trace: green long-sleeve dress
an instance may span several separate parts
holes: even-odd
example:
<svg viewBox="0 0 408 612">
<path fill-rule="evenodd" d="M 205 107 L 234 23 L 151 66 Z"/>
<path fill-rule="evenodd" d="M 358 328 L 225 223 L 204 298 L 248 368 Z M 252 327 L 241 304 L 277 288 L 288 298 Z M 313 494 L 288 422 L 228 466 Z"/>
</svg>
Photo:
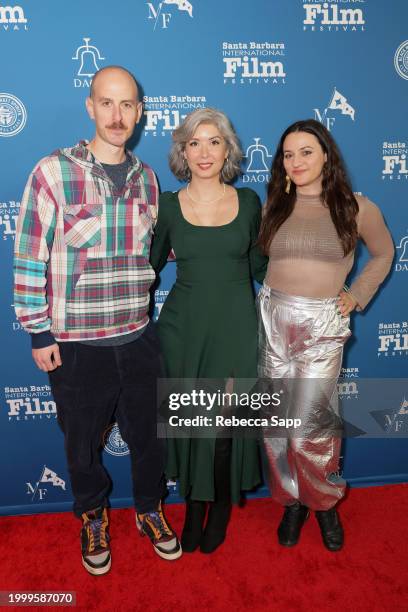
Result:
<svg viewBox="0 0 408 612">
<path fill-rule="evenodd" d="M 177 193 L 165 192 L 160 196 L 158 221 L 156 225 L 151 254 L 152 265 L 159 272 L 165 264 L 170 250 L 174 250 L 177 266 L 177 279 L 161 311 L 158 323 L 158 330 L 165 361 L 166 375 L 170 378 L 257 378 L 257 323 L 252 278 L 262 282 L 266 271 L 267 261 L 256 244 L 261 217 L 260 199 L 255 192 L 247 188 L 237 189 L 239 205 L 238 214 L 232 222 L 218 227 L 198 226 L 190 223 L 183 217 Z M 179 479 L 180 494 L 199 500 L 214 500 L 214 438 L 168 439 L 167 477 Z M 231 467 L 231 495 L 233 503 L 239 500 L 241 490 L 248 490 L 260 483 L 260 470 L 257 443 L 255 439 L 233 437 Z"/>
</svg>

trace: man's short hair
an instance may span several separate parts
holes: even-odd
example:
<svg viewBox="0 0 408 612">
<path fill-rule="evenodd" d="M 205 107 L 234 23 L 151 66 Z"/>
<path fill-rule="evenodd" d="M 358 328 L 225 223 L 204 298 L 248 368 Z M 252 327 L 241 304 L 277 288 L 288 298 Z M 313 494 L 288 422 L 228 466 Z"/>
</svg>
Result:
<svg viewBox="0 0 408 612">
<path fill-rule="evenodd" d="M 110 65 L 102 68 L 97 71 L 94 75 L 92 79 L 89 93 L 89 97 L 93 98 L 94 92 L 94 84 L 99 75 L 110 69 L 116 69 L 124 72 L 128 74 L 130 78 L 134 81 L 136 88 L 137 93 L 139 93 L 139 87 L 136 79 L 134 75 L 127 69 L 122 66 L 116 65 Z"/>
</svg>

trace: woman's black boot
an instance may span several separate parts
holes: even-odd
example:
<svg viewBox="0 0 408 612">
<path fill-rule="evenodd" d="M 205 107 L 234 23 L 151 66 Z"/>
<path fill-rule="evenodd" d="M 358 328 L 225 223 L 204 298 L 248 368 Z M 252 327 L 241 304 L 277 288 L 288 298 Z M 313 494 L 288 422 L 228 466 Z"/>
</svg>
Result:
<svg viewBox="0 0 408 612">
<path fill-rule="evenodd" d="M 184 526 L 181 536 L 181 544 L 183 552 L 194 552 L 199 546 L 203 531 L 203 527 L 206 511 L 206 502 L 204 501 L 192 500 L 188 498 L 186 500 L 186 510 Z"/>
<path fill-rule="evenodd" d="M 278 535 L 279 543 L 283 546 L 291 547 L 297 544 L 303 524 L 309 515 L 309 511 L 307 507 L 297 502 L 286 507 L 281 521 L 277 531 Z"/>
<path fill-rule="evenodd" d="M 343 547 L 344 539 L 344 531 L 339 519 L 338 514 L 335 508 L 324 511 L 316 511 L 315 513 L 320 529 L 324 545 L 331 552 L 339 551 Z"/>
<path fill-rule="evenodd" d="M 217 438 L 215 448 L 214 466 L 215 498 L 215 502 L 210 502 L 207 522 L 200 543 L 200 550 L 204 553 L 211 553 L 217 549 L 224 541 L 231 512 L 231 448 L 232 442 L 230 438 Z"/>
</svg>

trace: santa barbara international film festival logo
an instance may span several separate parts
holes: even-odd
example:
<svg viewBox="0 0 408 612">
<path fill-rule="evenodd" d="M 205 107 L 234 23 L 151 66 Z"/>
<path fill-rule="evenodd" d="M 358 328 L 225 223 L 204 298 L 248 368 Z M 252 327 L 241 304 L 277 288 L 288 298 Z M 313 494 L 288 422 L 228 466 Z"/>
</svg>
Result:
<svg viewBox="0 0 408 612">
<path fill-rule="evenodd" d="M 104 433 L 103 438 L 103 447 L 105 451 L 114 456 L 124 456 L 129 455 L 129 449 L 127 444 L 123 440 L 117 423 L 114 423 L 108 427 Z"/>
<path fill-rule="evenodd" d="M 403 322 L 379 323 L 379 340 L 378 357 L 383 357 L 408 356 L 408 321 L 401 321 Z"/>
<path fill-rule="evenodd" d="M 257 137 L 253 138 L 254 142 L 247 147 L 244 159 L 245 161 L 245 166 L 242 178 L 243 183 L 267 183 L 270 178 L 270 170 L 273 156 L 269 151 L 266 145 L 261 142 L 261 138 Z"/>
<path fill-rule="evenodd" d="M 14 240 L 16 231 L 16 226 L 19 212 L 20 208 L 20 203 L 21 202 L 17 201 L 10 200 L 6 202 L 0 202 L 0 235 L 3 240 Z"/>
<path fill-rule="evenodd" d="M 5 403 L 7 408 L 8 421 L 48 420 L 53 420 L 57 417 L 55 401 L 52 399 L 50 386 L 46 384 L 40 386 L 34 385 L 13 387 L 9 386 L 4 387 L 4 391 Z"/>
<path fill-rule="evenodd" d="M 337 384 L 337 388 L 339 399 L 344 400 L 353 400 L 358 399 L 358 384 L 356 379 L 360 378 L 359 377 L 359 367 L 342 367 L 341 370 L 340 380 Z"/>
<path fill-rule="evenodd" d="M 22 101 L 14 95 L 7 93 L 0 93 L 0 137 L 11 137 L 15 136 L 22 131 L 25 126 L 27 118 L 27 111 Z"/>
<path fill-rule="evenodd" d="M 285 44 L 282 42 L 252 42 L 223 42 L 221 47 L 223 66 L 224 70 L 223 75 L 225 85 L 280 85 L 285 84 L 286 74 L 283 61 L 285 54 Z"/>
<path fill-rule="evenodd" d="M 93 75 L 101 68 L 98 62 L 105 60 L 96 46 L 90 44 L 91 38 L 83 38 L 83 43 L 76 50 L 71 60 L 78 61 L 76 76 L 73 81 L 74 87 L 77 88 L 89 88 L 91 84 Z"/>
<path fill-rule="evenodd" d="M 327 107 L 322 111 L 318 108 L 314 108 L 315 119 L 325 125 L 325 126 L 330 132 L 333 127 L 339 113 L 334 111 L 340 111 L 340 115 L 344 115 L 350 117 L 354 122 L 355 118 L 355 110 L 348 101 L 347 98 L 334 87 L 333 93 L 332 93 Z"/>
<path fill-rule="evenodd" d="M 336 32 L 348 32 L 365 31 L 364 6 L 366 0 L 329 0 L 325 2 L 320 2 L 316 0 L 302 0 L 304 13 L 303 17 L 303 30 L 317 32 L 325 31 Z"/>
<path fill-rule="evenodd" d="M 0 29 L 4 31 L 11 31 L 28 30 L 28 22 L 25 16 L 24 11 L 22 7 L 17 5 L 15 6 L 8 5 L 6 6 L 0 6 Z"/>
<path fill-rule="evenodd" d="M 144 136 L 165 136 L 171 134 L 180 124 L 183 119 L 191 112 L 197 109 L 206 107 L 207 102 L 205 96 L 185 95 L 160 95 L 158 96 L 144 96 L 143 100 L 144 108 L 144 114 L 146 118 L 146 122 L 144 130 Z"/>
<path fill-rule="evenodd" d="M 156 291 L 155 289 L 154 302 L 155 306 L 154 315 L 154 320 L 157 321 L 160 315 L 162 308 L 167 297 L 169 293 L 169 290 L 157 289 Z"/>
<path fill-rule="evenodd" d="M 395 53 L 394 60 L 394 65 L 397 72 L 402 78 L 408 80 L 408 39 L 407 41 L 402 42 L 398 48 Z"/>
<path fill-rule="evenodd" d="M 38 480 L 31 482 L 30 481 L 26 482 L 26 494 L 31 497 L 31 502 L 43 501 L 49 493 L 49 491 L 54 489 L 66 492 L 66 481 L 64 480 L 53 470 L 44 465 L 39 474 Z"/>
<path fill-rule="evenodd" d="M 193 18 L 193 5 L 187 0 L 163 0 L 157 4 L 154 2 L 146 2 L 148 10 L 148 18 L 153 24 L 153 30 L 162 29 L 167 29 L 170 25 L 173 14 L 171 5 L 175 5 L 177 11 L 185 12 L 190 18 Z"/>
<path fill-rule="evenodd" d="M 382 180 L 397 180 L 408 179 L 408 163 L 407 165 L 408 150 L 407 141 L 403 140 L 392 141 L 391 140 L 382 142 L 382 157 L 384 164 L 382 171 Z"/>
</svg>

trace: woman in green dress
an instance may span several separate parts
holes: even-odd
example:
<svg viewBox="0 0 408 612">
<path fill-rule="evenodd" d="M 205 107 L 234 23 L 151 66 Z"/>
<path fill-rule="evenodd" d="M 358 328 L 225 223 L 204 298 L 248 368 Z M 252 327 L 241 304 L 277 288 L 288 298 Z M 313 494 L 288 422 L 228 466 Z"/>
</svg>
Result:
<svg viewBox="0 0 408 612">
<path fill-rule="evenodd" d="M 173 133 L 173 145 L 170 155 L 170 167 L 177 178 L 187 181 L 187 186 L 176 193 L 166 192 L 160 196 L 159 215 L 152 247 L 151 260 L 157 272 L 163 268 L 172 248 L 177 260 L 177 279 L 161 311 L 158 327 L 168 377 L 180 379 L 209 379 L 222 380 L 227 389 L 236 388 L 237 379 L 257 377 L 257 323 L 252 278 L 262 283 L 268 262 L 258 249 L 257 241 L 261 215 L 260 201 L 255 192 L 246 188 L 236 189 L 227 184 L 239 173 L 242 154 L 237 137 L 227 117 L 216 109 L 206 108 L 192 112 Z M 215 436 L 169 439 L 168 478 L 179 478 L 180 492 L 186 499 L 186 515 L 181 540 L 184 552 L 193 552 L 199 545 L 202 552 L 212 552 L 224 541 L 232 502 L 239 502 L 241 490 L 249 490 L 261 482 L 257 443 L 256 439 Z M 208 504 L 208 517 L 204 527 Z"/>
</svg>

